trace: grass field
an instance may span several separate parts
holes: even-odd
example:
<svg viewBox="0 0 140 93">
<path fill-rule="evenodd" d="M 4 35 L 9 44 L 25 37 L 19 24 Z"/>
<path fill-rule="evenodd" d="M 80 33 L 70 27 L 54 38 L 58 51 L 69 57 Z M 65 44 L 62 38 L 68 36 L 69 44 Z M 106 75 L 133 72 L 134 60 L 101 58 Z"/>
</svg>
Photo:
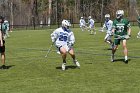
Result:
<svg viewBox="0 0 140 93">
<path fill-rule="evenodd" d="M 123 63 L 122 60 L 124 58 L 122 50 L 122 46 L 120 46 L 116 53 L 115 59 L 117 59 L 117 61 L 113 63 L 110 60 L 111 51 L 106 49 L 110 48 L 108 44 L 104 43 L 103 38 L 104 40 L 105 33 L 97 32 L 97 35 L 89 35 L 88 31 L 83 32 L 78 28 L 72 29 L 74 32 L 76 38 L 76 42 L 74 47 L 77 58 L 81 65 L 80 69 L 75 68 L 69 55 L 68 54 L 67 63 L 68 68 L 65 72 L 61 70 L 61 62 L 62 64 L 61 56 L 56 53 L 55 47 L 54 47 L 46 60 L 45 56 L 47 51 L 51 44 L 50 34 L 52 33 L 53 29 L 39 30 L 35 30 L 14 31 L 10 33 L 11 37 L 6 40 L 6 64 L 8 67 L 8 69 L 0 70 L 0 93 L 140 93 L 140 43 L 140 39 L 137 39 L 136 36 L 138 31 L 138 27 L 132 27 L 132 38 L 128 41 L 127 45 L 129 50 L 129 60 L 130 60 L 128 64 Z"/>
</svg>

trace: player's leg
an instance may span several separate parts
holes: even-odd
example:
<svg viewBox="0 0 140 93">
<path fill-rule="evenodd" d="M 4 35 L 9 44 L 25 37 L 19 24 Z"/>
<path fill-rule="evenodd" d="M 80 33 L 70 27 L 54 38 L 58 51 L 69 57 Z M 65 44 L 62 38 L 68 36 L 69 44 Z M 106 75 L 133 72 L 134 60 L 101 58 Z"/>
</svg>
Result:
<svg viewBox="0 0 140 93">
<path fill-rule="evenodd" d="M 82 31 L 84 31 L 83 28 L 82 24 L 80 27 Z"/>
<path fill-rule="evenodd" d="M 88 28 L 87 26 L 88 32 L 91 32 L 91 29 L 90 24 Z"/>
<path fill-rule="evenodd" d="M 120 39 L 115 39 L 114 42 L 114 47 L 112 48 L 111 61 L 114 62 L 114 56 L 119 44 L 120 44 Z"/>
<path fill-rule="evenodd" d="M 93 30 L 94 34 L 93 32 L 94 36 L 96 33 L 95 27 L 93 25 Z"/>
<path fill-rule="evenodd" d="M 1 53 L 1 55 L 2 67 L 0 68 L 5 69 L 6 68 L 5 63 L 5 52 Z"/>
<path fill-rule="evenodd" d="M 72 47 L 69 51 L 69 53 L 71 56 L 73 60 L 74 64 L 76 64 L 77 67 L 80 67 L 80 65 L 78 61 L 77 61 L 74 53 L 74 49 Z"/>
<path fill-rule="evenodd" d="M 64 47 L 60 47 L 59 50 L 61 54 L 63 62 L 62 65 L 62 70 L 65 70 L 66 68 L 66 60 L 67 52 L 65 48 Z"/>
<path fill-rule="evenodd" d="M 111 36 L 108 34 L 107 33 L 104 39 L 105 42 L 109 44 L 110 44 L 111 48 L 111 50 L 114 46 L 113 41 L 112 43 Z"/>
<path fill-rule="evenodd" d="M 140 30 L 137 34 L 137 38 L 140 38 Z"/>
<path fill-rule="evenodd" d="M 1 60 L 2 64 L 1 69 L 6 69 L 5 62 L 5 46 L 1 46 L 3 47 L 0 47 L 1 56 Z"/>
<path fill-rule="evenodd" d="M 109 34 L 106 34 L 105 38 L 104 39 L 105 42 L 109 44 L 111 44 L 110 39 L 109 41 L 110 37 L 109 39 Z"/>
<path fill-rule="evenodd" d="M 125 63 L 128 63 L 128 50 L 126 44 L 126 40 L 123 40 L 123 50 L 125 58 Z"/>
<path fill-rule="evenodd" d="M 9 37 L 10 37 L 9 34 L 9 30 L 7 28 L 6 32 L 6 36 Z"/>
<path fill-rule="evenodd" d="M 84 26 L 84 30 L 87 30 L 88 27 L 85 25 Z"/>
</svg>

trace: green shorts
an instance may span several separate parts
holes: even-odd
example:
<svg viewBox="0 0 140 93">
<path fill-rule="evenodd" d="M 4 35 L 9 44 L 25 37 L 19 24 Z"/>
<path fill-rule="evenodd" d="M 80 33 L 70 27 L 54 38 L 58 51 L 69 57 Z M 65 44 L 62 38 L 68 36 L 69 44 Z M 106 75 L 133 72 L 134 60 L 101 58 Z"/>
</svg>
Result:
<svg viewBox="0 0 140 93">
<path fill-rule="evenodd" d="M 116 45 L 120 45 L 120 43 L 122 40 L 126 40 L 124 38 L 122 39 L 114 39 L 114 44 Z"/>
<path fill-rule="evenodd" d="M 5 51 L 5 42 L 3 39 L 3 43 L 4 45 L 2 46 L 0 46 L 0 53 L 4 53 Z"/>
</svg>

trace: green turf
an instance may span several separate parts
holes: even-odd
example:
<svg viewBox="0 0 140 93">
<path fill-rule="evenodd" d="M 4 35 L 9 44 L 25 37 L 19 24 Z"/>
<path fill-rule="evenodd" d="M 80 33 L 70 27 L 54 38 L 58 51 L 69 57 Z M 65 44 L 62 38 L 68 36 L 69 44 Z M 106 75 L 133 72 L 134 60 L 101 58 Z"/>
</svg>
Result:
<svg viewBox="0 0 140 93">
<path fill-rule="evenodd" d="M 11 37 L 6 40 L 6 64 L 10 68 L 6 70 L 0 70 L 0 93 L 140 93 L 140 46 L 140 39 L 137 39 L 136 36 L 138 31 L 138 27 L 132 27 L 132 37 L 127 43 L 129 51 L 129 60 L 130 58 L 129 64 L 125 64 L 120 60 L 124 58 L 122 50 L 122 46 L 119 46 L 119 49 L 117 50 L 115 58 L 119 60 L 112 64 L 110 61 L 111 50 L 106 50 L 110 47 L 103 41 L 105 33 L 97 32 L 96 36 L 88 34 L 90 33 L 86 31 L 82 33 L 79 28 L 73 29 L 76 38 L 76 42 L 74 47 L 75 49 L 76 56 L 81 65 L 81 69 L 75 68 L 69 55 L 67 59 L 67 63 L 68 69 L 65 71 L 61 71 L 61 62 L 62 64 L 61 56 L 55 52 L 55 47 L 54 47 L 46 60 L 45 56 L 47 51 L 51 44 L 50 34 L 52 33 L 53 29 L 39 30 L 33 31 L 35 30 L 26 31 L 28 30 L 20 31 L 14 31 L 10 33 Z"/>
</svg>

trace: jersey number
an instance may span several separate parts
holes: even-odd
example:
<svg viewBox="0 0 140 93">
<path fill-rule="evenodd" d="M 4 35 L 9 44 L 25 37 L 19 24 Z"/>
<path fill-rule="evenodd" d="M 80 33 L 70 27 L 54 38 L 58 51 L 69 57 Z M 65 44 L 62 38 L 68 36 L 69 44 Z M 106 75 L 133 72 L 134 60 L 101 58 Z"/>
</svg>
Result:
<svg viewBox="0 0 140 93">
<path fill-rule="evenodd" d="M 123 32 L 124 28 L 124 26 L 117 26 L 118 32 Z"/>
<path fill-rule="evenodd" d="M 67 41 L 67 36 L 63 35 L 60 35 L 59 37 L 59 41 Z"/>
</svg>

